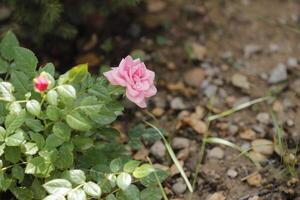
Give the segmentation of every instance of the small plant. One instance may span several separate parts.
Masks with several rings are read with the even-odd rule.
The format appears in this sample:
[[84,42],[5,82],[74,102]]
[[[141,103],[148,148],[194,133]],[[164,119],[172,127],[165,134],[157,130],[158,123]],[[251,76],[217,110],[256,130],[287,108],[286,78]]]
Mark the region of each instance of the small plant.
[[162,181],[168,176],[166,172],[154,169],[151,163],[142,163],[130,157],[130,147],[140,149],[141,137],[145,140],[159,139],[153,129],[138,125],[129,132],[129,144],[123,144],[118,140],[119,132],[109,126],[124,111],[119,97],[125,93],[127,97],[141,107],[146,107],[145,98],[155,95],[156,89],[153,83],[154,79],[154,72],[148,70],[143,62],[127,57],[122,60],[119,66],[104,74],[113,85],[110,85],[104,76],[93,77],[88,73],[87,64],[78,65],[67,72],[57,77],[53,64],[49,63],[36,70],[38,60],[30,50],[20,47],[18,41],[12,32],[7,32],[0,44],[0,72],[4,77],[0,82],[0,192],[10,191],[17,199],[26,200],[34,199],[57,200],[113,199],[128,200],[142,199],[147,200],[158,200],[162,198],[161,185],[157,180]]

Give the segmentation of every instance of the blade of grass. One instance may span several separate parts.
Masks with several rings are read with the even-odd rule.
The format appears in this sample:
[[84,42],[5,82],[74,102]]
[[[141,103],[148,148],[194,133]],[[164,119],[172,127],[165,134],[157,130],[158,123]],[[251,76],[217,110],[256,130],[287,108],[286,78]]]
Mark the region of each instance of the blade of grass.
[[230,147],[242,153],[243,154],[255,164],[258,169],[261,169],[261,165],[257,162],[255,161],[250,157],[248,155],[241,147],[227,140],[220,138],[214,137],[210,137],[206,139],[206,143],[220,144],[223,145]]
[[190,192],[193,192],[193,189],[190,182],[189,181],[187,177],[176,156],[172,148],[162,133],[157,127],[150,123],[146,121],[144,122],[153,128],[158,132],[161,137],[168,152],[175,165],[180,173],[182,177],[187,185],[188,188]]
[[267,100],[271,98],[269,97],[263,97],[261,98],[255,99],[251,101],[247,102],[232,108],[223,112],[219,114],[213,115],[208,117],[208,121],[212,121],[232,114],[243,109],[253,105]]
[[[164,200],[168,200],[168,198],[160,181],[156,172],[157,171],[152,172],[154,173],[157,183],[158,184],[162,195],[164,199]],[[147,159],[151,166],[154,168],[153,164],[149,157],[147,157]]]

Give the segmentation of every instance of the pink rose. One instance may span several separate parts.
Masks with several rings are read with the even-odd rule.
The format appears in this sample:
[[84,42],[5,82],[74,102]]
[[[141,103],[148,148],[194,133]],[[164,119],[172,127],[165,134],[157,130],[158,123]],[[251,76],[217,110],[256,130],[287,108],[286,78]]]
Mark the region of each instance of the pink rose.
[[114,67],[109,71],[104,73],[104,76],[109,80],[112,85],[118,85],[126,87],[126,95],[128,99],[136,104],[140,107],[143,108],[147,107],[146,102],[146,98],[156,95],[157,90],[154,84],[155,73],[152,71],[147,69],[144,63],[137,59],[133,60],[131,56],[128,56],[124,59],[122,59],[118,67]]

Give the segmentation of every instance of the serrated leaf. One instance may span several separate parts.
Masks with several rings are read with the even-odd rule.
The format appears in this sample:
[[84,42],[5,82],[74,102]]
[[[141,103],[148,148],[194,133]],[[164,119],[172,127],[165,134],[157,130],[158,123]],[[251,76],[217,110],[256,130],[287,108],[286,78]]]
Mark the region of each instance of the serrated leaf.
[[59,137],[54,134],[49,135],[46,139],[46,145],[45,145],[46,147],[51,149],[54,148],[58,147],[59,146],[65,142]]
[[47,93],[47,102],[51,105],[52,105],[56,106],[58,103],[58,93],[53,89],[48,92]]
[[0,59],[0,74],[4,74],[7,73],[9,65],[8,64],[8,63],[1,58]]
[[85,192],[81,189],[75,189],[77,190],[72,190],[68,193],[67,200],[85,200],[87,199],[86,196]]
[[28,142],[24,144],[25,152],[25,154],[29,155],[33,155],[37,153],[38,151],[38,147],[36,143]]
[[69,126],[74,129],[80,131],[87,131],[91,129],[93,127],[90,124],[88,119],[83,116],[83,115],[78,112],[73,112],[73,113],[66,116],[66,120]]
[[140,162],[140,161],[135,160],[131,160],[129,161],[124,165],[123,170],[128,173],[131,173],[139,166]]
[[25,125],[33,131],[36,132],[40,132],[44,130],[44,126],[42,124],[40,120],[31,118],[26,118],[25,123]]
[[6,59],[11,61],[12,60],[14,59],[14,48],[20,45],[15,35],[10,31],[8,31],[4,36],[0,44],[0,52],[2,56]]
[[53,129],[52,129],[54,134],[58,137],[64,141],[68,141],[70,138],[71,134],[71,130],[69,126],[62,122],[58,122],[54,124]]
[[21,47],[16,47],[14,48],[15,60],[15,64],[16,64],[15,68],[26,73],[27,74],[29,74],[35,71],[38,61],[36,57],[33,52],[28,49]]
[[133,176],[136,178],[142,178],[147,176],[154,171],[154,168],[149,164],[145,164],[141,165],[142,166],[136,168],[133,173]]
[[6,131],[1,125],[0,127],[0,142],[4,142],[6,137]]
[[65,195],[72,190],[72,185],[68,180],[62,179],[53,179],[53,180],[46,182],[43,186],[49,194],[61,195],[63,196]]
[[30,135],[31,139],[36,143],[39,149],[40,149],[44,146],[45,142],[45,140],[42,134],[31,132]]
[[0,82],[0,100],[7,101],[14,101],[15,99],[14,95],[12,94],[14,90],[14,88],[12,84],[8,82]]
[[83,185],[83,189],[88,196],[89,194],[89,196],[97,198],[101,196],[101,188],[96,183],[89,181],[91,182],[88,182]]
[[132,179],[130,174],[123,172],[119,174],[117,178],[117,184],[120,189],[125,190],[130,186]]
[[15,101],[13,102],[9,105],[9,112],[12,114],[16,114],[16,115],[20,113],[22,111],[22,107],[21,107],[20,103],[19,103]]
[[23,131],[21,130],[17,130],[16,133],[13,134],[7,137],[6,136],[5,143],[8,146],[18,146],[23,143],[24,139],[25,141],[25,136]]
[[73,166],[74,157],[73,150],[73,146],[69,144],[64,144],[60,147],[58,157],[61,159],[57,159],[55,162],[55,166],[60,169],[67,169]]
[[85,173],[81,170],[77,169],[73,169],[75,170],[71,170],[67,171],[64,175],[64,179],[65,178],[71,182],[71,183],[79,185],[80,184],[84,183],[86,179]]
[[26,108],[29,113],[35,116],[39,116],[41,110],[41,106],[39,102],[36,100],[31,100],[26,103]]
[[28,162],[25,169],[25,173],[28,174],[33,174],[37,176],[46,177],[50,176],[50,174],[54,169],[54,168],[51,162],[44,159],[43,157],[37,156]]
[[68,71],[64,74],[59,77],[58,84],[62,84],[74,82],[79,83],[85,79],[88,73],[88,65],[86,64],[81,64],[74,67]]
[[20,160],[21,156],[21,152],[19,147],[12,147],[8,146],[6,147],[5,148],[5,159],[10,162],[15,163],[16,163]]
[[121,170],[123,164],[121,158],[117,158],[113,160],[110,162],[110,167],[111,171],[115,173],[119,171],[120,170]]
[[23,125],[24,122],[26,117],[26,112],[27,111],[23,110],[17,115],[13,115],[13,119],[9,124],[5,124],[7,125],[7,129],[6,130],[8,134],[10,134],[14,132]]
[[141,200],[140,197],[140,193],[138,188],[134,185],[130,185],[126,190],[122,190],[117,193],[117,197],[118,199],[127,200]]
[[24,178],[24,171],[23,167],[19,166],[14,166],[12,169],[12,177],[13,177],[19,180],[19,182],[22,182]]
[[24,98],[24,95],[33,89],[33,84],[32,80],[33,76],[28,76],[25,72],[21,71],[15,71],[15,70],[11,72],[10,82],[14,85],[16,91],[15,96],[18,98]]
[[162,198],[162,196],[159,188],[155,187],[151,187],[147,188],[141,191],[141,199],[144,200],[161,200]]
[[57,91],[59,95],[59,97],[62,97],[64,99],[75,99],[76,97],[76,92],[75,88],[71,85],[61,85],[57,87]]
[[53,105],[49,105],[46,110],[46,114],[48,118],[52,121],[58,121],[60,117],[60,112],[59,108]]

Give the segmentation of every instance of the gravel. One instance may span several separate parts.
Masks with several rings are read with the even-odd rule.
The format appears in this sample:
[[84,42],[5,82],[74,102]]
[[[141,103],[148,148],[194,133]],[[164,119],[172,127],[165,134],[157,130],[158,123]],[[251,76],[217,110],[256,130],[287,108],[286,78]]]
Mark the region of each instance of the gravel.
[[272,70],[268,79],[268,83],[273,84],[275,84],[283,81],[287,79],[288,75],[287,74],[287,69],[285,65],[281,63],[278,65]]

